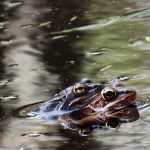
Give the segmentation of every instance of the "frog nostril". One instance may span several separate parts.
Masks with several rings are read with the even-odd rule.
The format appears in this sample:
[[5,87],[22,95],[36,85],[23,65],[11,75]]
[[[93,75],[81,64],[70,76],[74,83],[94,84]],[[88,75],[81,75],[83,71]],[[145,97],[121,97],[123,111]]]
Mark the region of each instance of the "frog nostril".
[[127,94],[131,94],[130,93],[134,95],[136,95],[136,92],[133,90],[127,90],[123,93]]
[[131,92],[132,91],[127,90],[123,93],[127,94]]

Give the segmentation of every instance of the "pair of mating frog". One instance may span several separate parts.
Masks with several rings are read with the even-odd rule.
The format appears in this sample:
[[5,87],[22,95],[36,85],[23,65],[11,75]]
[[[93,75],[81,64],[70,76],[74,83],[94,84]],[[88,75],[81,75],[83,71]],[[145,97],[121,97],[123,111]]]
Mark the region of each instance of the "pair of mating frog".
[[65,127],[75,130],[77,130],[82,134],[88,134],[96,128],[101,128],[106,127],[114,129],[118,128],[121,123],[124,123],[136,121],[139,117],[139,111],[140,109],[148,106],[149,104],[144,105],[136,101],[136,91],[132,89],[125,87],[120,81],[116,81],[106,84],[95,84],[90,79],[84,78],[79,82],[67,88],[59,93],[55,95],[53,99],[32,104],[27,105],[20,108],[15,111],[15,115],[19,117],[40,118],[47,120],[57,119],[59,123]]

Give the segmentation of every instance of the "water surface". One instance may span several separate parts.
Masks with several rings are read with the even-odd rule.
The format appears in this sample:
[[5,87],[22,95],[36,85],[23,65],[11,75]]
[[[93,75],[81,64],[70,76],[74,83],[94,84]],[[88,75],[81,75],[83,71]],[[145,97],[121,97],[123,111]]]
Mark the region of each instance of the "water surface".
[[[39,120],[32,120],[6,117],[12,109],[31,103],[52,98],[54,94],[85,77],[91,78],[94,82],[102,82],[106,80],[110,80],[117,77],[121,79],[125,77],[131,80],[123,81],[127,86],[135,88],[140,96],[149,96],[150,72],[150,16],[148,12],[134,15],[128,18],[125,14],[132,12],[136,12],[145,9],[150,9],[150,4],[149,0],[142,1],[130,0],[115,1],[113,0],[106,1],[100,0],[84,0],[80,1],[74,0],[43,0],[30,0],[23,1],[5,0],[1,0],[0,5],[0,98],[0,126],[0,149],[5,150],[36,150],[53,149],[57,150],[70,149],[85,149],[90,150],[101,149],[106,150],[149,149],[150,144],[149,121],[150,110],[141,113],[141,118],[136,122],[122,125],[118,131],[96,130],[93,134],[88,137],[81,137],[75,132],[64,129],[55,122]],[[34,133],[34,136],[28,136],[28,133]],[[118,19],[122,14],[125,19]],[[39,133],[45,133],[44,135]]]

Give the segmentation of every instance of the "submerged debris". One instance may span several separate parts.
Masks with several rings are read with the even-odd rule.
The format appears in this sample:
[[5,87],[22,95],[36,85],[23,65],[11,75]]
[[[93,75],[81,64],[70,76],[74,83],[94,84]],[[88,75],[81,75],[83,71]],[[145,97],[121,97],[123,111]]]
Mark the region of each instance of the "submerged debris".
[[18,7],[19,6],[23,4],[22,2],[11,2],[7,1],[5,2],[4,3],[4,4],[6,8],[5,9],[7,10]]
[[5,87],[3,86],[7,86],[7,84],[11,81],[9,80],[1,80],[0,83],[0,88]]
[[28,146],[23,146],[18,149],[19,150],[30,150],[32,149]]
[[21,134],[21,136],[30,137],[36,137],[44,135],[45,136],[50,136],[51,134],[52,133],[44,132],[46,133],[42,132],[44,133],[27,133]]
[[17,66],[19,65],[15,63],[13,64],[7,65],[10,67]]
[[4,40],[6,41],[1,41],[0,44],[2,46],[6,46],[12,43],[14,41],[10,40]]
[[130,80],[136,78],[132,75],[124,75],[126,76],[122,76],[118,77],[118,80],[123,81]]
[[0,29],[4,29],[5,27],[8,23],[6,21],[4,22],[0,22]]
[[109,65],[103,68],[99,70],[102,71],[103,71],[112,67],[112,65]]
[[23,134],[20,136],[31,137],[37,137],[41,135],[40,133],[25,133],[27,134]]
[[150,42],[150,36],[146,36],[145,39],[146,42]]
[[70,20],[70,22],[72,22],[76,20],[77,18],[77,16],[73,16]]
[[15,95],[17,96],[12,96],[0,97],[0,101],[5,102],[12,100],[15,100],[19,98],[19,96]]
[[47,22],[42,23],[37,27],[50,27],[51,21],[49,21]]
[[54,40],[64,38],[67,36],[62,35],[64,36],[55,36],[51,39]]
[[86,52],[86,55],[89,56],[101,55],[105,53],[104,51],[98,51],[96,52]]

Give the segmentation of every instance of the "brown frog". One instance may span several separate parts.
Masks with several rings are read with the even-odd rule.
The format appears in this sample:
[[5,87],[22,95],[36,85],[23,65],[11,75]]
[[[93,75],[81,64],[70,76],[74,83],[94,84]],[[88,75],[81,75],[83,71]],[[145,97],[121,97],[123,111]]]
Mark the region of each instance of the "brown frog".
[[135,121],[139,118],[139,114],[138,107],[141,108],[141,106],[137,106],[136,98],[136,94],[135,90],[126,87],[119,81],[114,81],[110,83],[106,84],[96,84],[89,80],[85,78],[79,82],[67,88],[61,92],[55,95],[53,99],[27,105],[20,108],[15,111],[15,116],[20,117],[41,118],[46,120],[57,119],[59,123],[65,127],[69,128],[73,130],[77,130],[83,135],[90,133],[93,129],[106,127],[110,128],[115,129],[119,127],[120,123],[125,123]]

